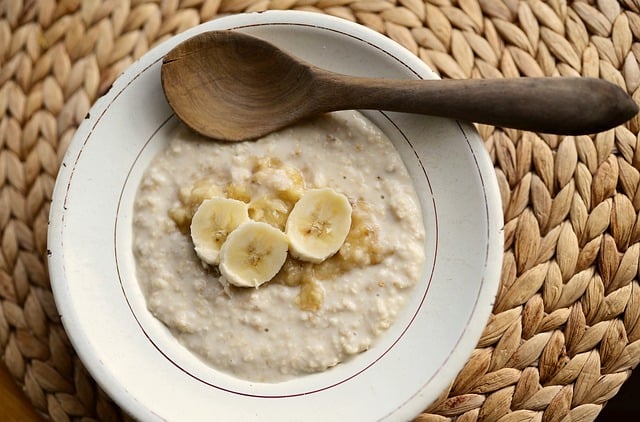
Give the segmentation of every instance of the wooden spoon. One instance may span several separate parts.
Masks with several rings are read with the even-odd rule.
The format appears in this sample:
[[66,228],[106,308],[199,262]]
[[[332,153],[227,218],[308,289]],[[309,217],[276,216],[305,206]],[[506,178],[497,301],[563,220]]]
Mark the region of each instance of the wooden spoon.
[[638,106],[630,96],[617,86],[600,79],[586,78],[524,78],[481,80],[409,80],[354,77],[329,72],[292,57],[266,41],[238,32],[229,30],[202,33],[183,42],[167,54],[163,61],[161,73],[162,84],[167,100],[177,115],[185,124],[203,135],[221,140],[236,141],[258,138],[309,116],[332,111],[350,109],[375,109],[432,115],[538,132],[574,135],[600,132],[621,124],[638,113]]

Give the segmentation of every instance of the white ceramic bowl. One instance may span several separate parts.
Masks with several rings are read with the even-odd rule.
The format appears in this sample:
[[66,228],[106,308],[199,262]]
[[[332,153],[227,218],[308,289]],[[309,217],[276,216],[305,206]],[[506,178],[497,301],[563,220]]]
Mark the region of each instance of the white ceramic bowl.
[[153,155],[166,145],[168,132],[178,123],[163,96],[160,81],[161,59],[172,47],[191,36],[209,30],[232,29],[261,37],[316,65],[347,74],[395,78],[436,78],[433,72],[419,59],[391,40],[363,26],[320,14],[284,11],[226,16],[186,31],[150,51],[121,75],[107,94],[98,100],[77,132],[67,152],[57,180],[51,210],[49,236],[49,263],[53,292],[66,330],[79,356],[98,383],[121,406],[138,419],[149,420],[406,420],[418,414],[447,387],[470,356],[485,326],[498,287],[503,244],[500,197],[491,161],[472,125],[442,118],[373,111],[363,113],[388,134],[407,166],[419,195],[427,234],[425,271],[404,311],[373,348],[325,372],[275,384],[250,383],[214,370],[183,348],[148,310],[137,282],[131,244],[132,206],[139,179]]

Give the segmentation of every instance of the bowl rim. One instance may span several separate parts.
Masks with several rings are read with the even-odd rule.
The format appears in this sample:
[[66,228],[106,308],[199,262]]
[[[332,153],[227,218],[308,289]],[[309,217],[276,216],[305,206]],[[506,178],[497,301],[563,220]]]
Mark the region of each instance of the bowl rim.
[[[116,95],[143,69],[156,62],[169,45],[174,45],[198,33],[213,29],[235,29],[253,22],[257,25],[278,22],[311,25],[323,25],[343,30],[345,34],[357,34],[363,38],[371,41],[372,45],[396,55],[413,70],[424,77],[437,78],[436,74],[419,58],[389,38],[367,27],[332,16],[311,12],[287,10],[245,13],[220,17],[192,28],[165,41],[152,49],[125,70],[116,80],[109,91],[95,102],[88,116],[78,128],[65,154],[64,162],[72,161],[81,151],[83,140],[87,138],[98,117]],[[127,412],[142,419],[159,417],[129,394],[111,375],[106,364],[95,356],[83,333],[79,333],[74,319],[79,318],[68,298],[64,280],[64,265],[61,254],[48,253],[48,261],[55,301],[60,311],[63,325],[76,352],[98,384]],[[488,203],[488,212],[491,216],[489,235],[492,239],[492,247],[488,250],[485,280],[491,297],[490,305],[476,311],[474,315],[480,324],[475,323],[465,338],[464,343],[474,342],[474,347],[489,317],[493,301],[498,288],[501,269],[503,234],[502,223],[502,209],[498,200]],[[49,252],[62,244],[63,215],[65,199],[65,192],[71,182],[72,167],[63,165],[59,170],[53,195],[48,236]],[[449,358],[454,364],[444,369],[440,375],[452,379],[468,359],[470,353],[453,353]],[[495,171],[487,155],[476,162],[483,175],[490,175]],[[485,180],[487,187],[499,199],[496,180]],[[461,123],[469,133],[479,137],[472,126]],[[410,412],[417,414],[422,410],[414,405]]]

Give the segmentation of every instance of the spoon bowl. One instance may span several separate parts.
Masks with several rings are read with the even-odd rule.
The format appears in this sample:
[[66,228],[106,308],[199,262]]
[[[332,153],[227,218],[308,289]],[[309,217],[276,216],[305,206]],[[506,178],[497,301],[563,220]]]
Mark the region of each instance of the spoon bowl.
[[589,134],[606,130],[623,123],[638,113],[638,106],[630,96],[616,85],[596,78],[526,78],[471,80],[408,80],[356,77],[334,73],[314,66],[288,54],[268,42],[256,37],[230,30],[204,32],[186,40],[170,51],[164,58],[161,70],[162,86],[169,104],[183,122],[200,134],[224,141],[239,141],[257,138],[292,124],[306,117],[332,111],[351,109],[374,109],[425,114],[538,132],[572,135]]
[[193,37],[176,47],[165,57],[162,67],[162,85],[169,103],[179,117],[185,124],[203,135],[219,139],[233,141],[258,137],[281,128],[287,122],[294,122],[309,114],[305,106],[313,90],[314,75],[311,67],[295,60],[270,44],[250,36],[230,31],[212,31]]

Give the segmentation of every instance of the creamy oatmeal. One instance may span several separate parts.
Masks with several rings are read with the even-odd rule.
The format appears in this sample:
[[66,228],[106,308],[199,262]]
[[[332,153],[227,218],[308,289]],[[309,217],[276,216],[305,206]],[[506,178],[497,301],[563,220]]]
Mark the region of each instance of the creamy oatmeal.
[[[168,148],[156,156],[142,179],[134,207],[134,250],[138,278],[152,313],[165,324],[182,344],[212,366],[241,378],[262,382],[277,382],[298,375],[323,371],[371,347],[379,336],[391,326],[419,279],[424,261],[424,228],[416,194],[405,167],[390,141],[372,124],[357,112],[348,111],[322,116],[252,142],[220,143],[204,139],[181,127],[174,134]],[[224,197],[248,203],[249,218],[284,230],[288,214],[306,190],[329,187],[347,197],[352,207],[351,225],[345,241],[336,254],[318,264],[288,256],[282,268],[273,279],[257,288],[240,288],[225,284],[217,266],[204,264],[195,252],[189,232],[191,220],[200,203],[212,197]]]

